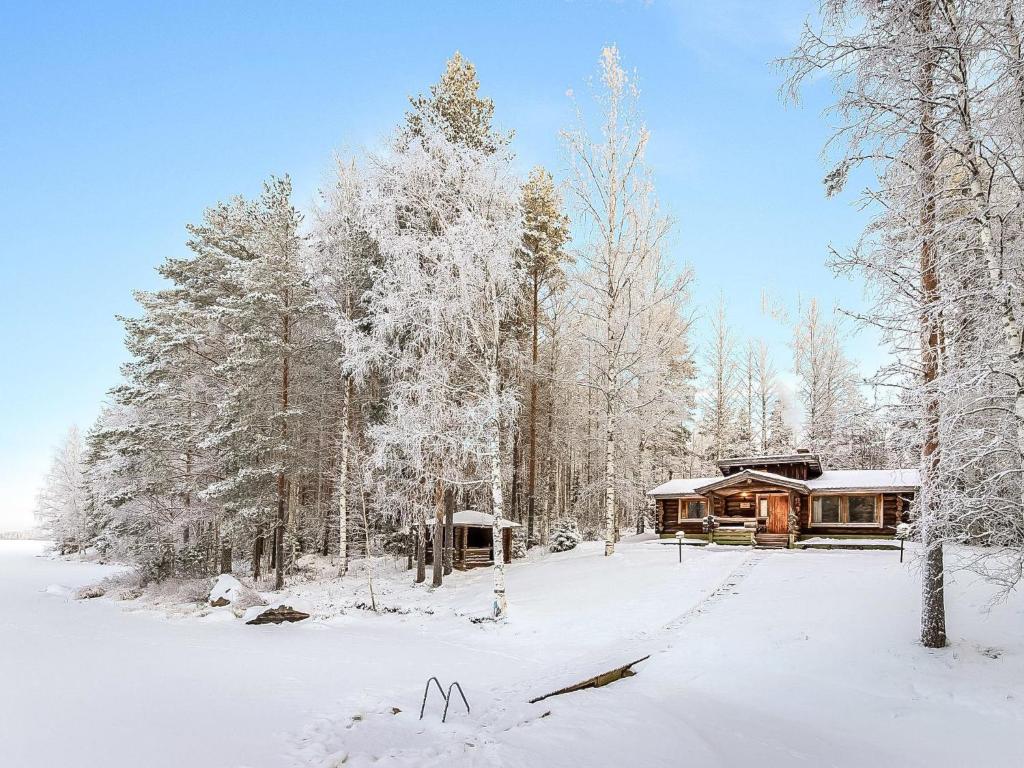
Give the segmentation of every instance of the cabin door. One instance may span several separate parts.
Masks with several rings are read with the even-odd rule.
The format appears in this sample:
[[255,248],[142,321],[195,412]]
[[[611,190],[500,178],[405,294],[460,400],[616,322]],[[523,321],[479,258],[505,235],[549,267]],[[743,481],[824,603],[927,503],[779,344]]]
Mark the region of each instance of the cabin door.
[[768,516],[766,526],[767,533],[784,534],[788,533],[789,521],[789,494],[772,494],[767,496],[768,508]]

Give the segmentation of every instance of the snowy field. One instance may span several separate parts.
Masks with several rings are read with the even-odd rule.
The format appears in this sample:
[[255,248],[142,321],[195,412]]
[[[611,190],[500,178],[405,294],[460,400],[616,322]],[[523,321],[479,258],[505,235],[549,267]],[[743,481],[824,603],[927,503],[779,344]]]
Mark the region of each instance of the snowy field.
[[[380,616],[349,607],[342,615],[283,626],[246,627],[226,609],[173,618],[130,601],[70,599],[67,589],[98,581],[113,568],[45,559],[37,542],[0,542],[0,765],[24,768],[72,765],[84,768],[387,766],[874,766],[1024,766],[1024,598],[1018,595],[989,609],[993,590],[963,575],[948,587],[951,648],[935,653],[917,646],[918,575],[892,552],[768,551],[712,547],[686,547],[678,564],[676,547],[639,539],[622,543],[619,554],[607,561],[596,544],[507,569],[512,618],[502,626],[469,621],[489,604],[489,572],[455,574],[440,591],[409,587],[404,571],[379,574],[383,604],[411,611]],[[430,700],[423,723],[417,721],[424,682],[431,675],[462,682],[472,707],[470,715],[453,704],[447,725],[440,724],[441,699]],[[526,704],[527,699],[650,653],[634,676],[605,687]],[[321,613],[335,612],[367,597],[360,578],[297,589]]]

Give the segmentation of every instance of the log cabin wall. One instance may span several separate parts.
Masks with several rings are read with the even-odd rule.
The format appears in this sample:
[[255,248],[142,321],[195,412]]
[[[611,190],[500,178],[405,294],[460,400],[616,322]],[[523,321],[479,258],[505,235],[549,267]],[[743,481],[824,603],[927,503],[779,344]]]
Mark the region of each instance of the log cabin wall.
[[657,504],[658,524],[655,532],[659,534],[674,535],[679,532],[690,533],[701,533],[703,529],[703,519],[683,519],[680,523],[679,516],[679,506],[690,500],[703,500],[703,497],[695,497],[680,498],[658,499]]

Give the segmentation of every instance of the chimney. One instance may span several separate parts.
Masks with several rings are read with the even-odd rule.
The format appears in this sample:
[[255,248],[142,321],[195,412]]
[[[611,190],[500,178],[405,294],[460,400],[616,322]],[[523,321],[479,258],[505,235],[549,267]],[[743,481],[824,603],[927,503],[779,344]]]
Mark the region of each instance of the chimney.
[[800,447],[802,448],[796,448],[796,453],[799,454],[809,454],[810,450],[809,449],[805,447]]

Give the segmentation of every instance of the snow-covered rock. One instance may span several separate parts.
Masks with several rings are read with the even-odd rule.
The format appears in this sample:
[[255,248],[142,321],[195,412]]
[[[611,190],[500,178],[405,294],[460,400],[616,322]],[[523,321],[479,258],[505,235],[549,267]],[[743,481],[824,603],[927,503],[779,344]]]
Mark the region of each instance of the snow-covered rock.
[[246,609],[256,606],[264,605],[263,599],[253,590],[247,587],[230,574],[222,574],[217,577],[209,594],[208,603],[214,607],[221,607],[230,605],[239,609]]

